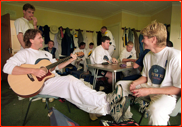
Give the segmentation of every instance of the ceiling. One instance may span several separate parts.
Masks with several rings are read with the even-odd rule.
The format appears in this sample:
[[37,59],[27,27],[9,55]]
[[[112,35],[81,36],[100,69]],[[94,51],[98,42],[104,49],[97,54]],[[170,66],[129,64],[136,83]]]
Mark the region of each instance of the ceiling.
[[5,1],[2,2],[5,3],[22,6],[26,3],[29,3],[35,6],[35,8],[50,10],[65,13],[75,14],[85,16],[93,17],[102,19],[115,14],[122,12],[126,12],[131,13],[137,15],[145,15],[150,16],[164,9],[173,5],[181,6],[181,3],[178,1]]

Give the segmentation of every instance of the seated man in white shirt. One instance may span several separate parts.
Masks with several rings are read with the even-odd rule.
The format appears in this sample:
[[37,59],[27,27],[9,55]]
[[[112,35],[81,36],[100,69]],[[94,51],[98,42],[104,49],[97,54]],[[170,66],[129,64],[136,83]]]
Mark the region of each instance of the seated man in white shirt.
[[104,36],[108,36],[110,39],[110,45],[108,51],[110,55],[111,56],[112,56],[116,48],[115,40],[113,35],[112,35],[111,31],[107,30],[107,28],[108,27],[104,26],[101,28],[101,32]]
[[73,55],[74,54],[78,52],[83,52],[84,54],[84,55],[77,58],[77,60],[73,61],[72,64],[73,65],[77,67],[78,70],[80,67],[80,65],[83,69],[84,67],[84,71],[87,71],[86,66],[86,61],[85,61],[87,57],[87,52],[85,48],[85,42],[81,42],[79,45],[79,48],[77,48],[73,51]]
[[91,42],[89,45],[89,48],[87,50],[87,56],[90,57],[95,48],[94,47],[94,43]]
[[[138,97],[142,97],[149,96],[151,100],[150,104],[147,109],[148,115],[149,113],[148,124],[150,125],[159,126],[166,126],[169,120],[169,114],[171,114],[176,104],[177,95],[181,95],[181,51],[174,49],[175,48],[166,47],[167,32],[164,24],[154,21],[146,27],[140,32],[143,36],[144,37],[142,41],[144,44],[144,48],[150,50],[145,56],[143,60],[143,64],[144,66],[142,71],[142,75],[139,79],[132,81],[131,80],[125,81],[121,81],[117,82],[117,84],[121,84],[123,89],[123,94],[124,96],[128,96],[129,94],[133,94],[133,96]],[[129,107],[127,113],[128,115],[129,113]]]
[[[90,58],[92,64],[96,64],[109,63],[107,64],[112,63],[117,63],[119,62],[115,59],[117,58],[112,58],[109,53],[108,50],[109,50],[110,42],[110,38],[106,36],[103,36],[101,39],[101,45],[97,46],[91,55]],[[111,84],[112,84],[112,72],[108,72],[103,70],[99,70],[98,73],[98,75],[103,76],[108,78],[108,83]]]
[[134,48],[133,50],[133,42],[129,41],[127,44],[125,49],[121,52],[120,57],[121,58],[119,58],[121,62],[135,62],[136,60],[136,52]]

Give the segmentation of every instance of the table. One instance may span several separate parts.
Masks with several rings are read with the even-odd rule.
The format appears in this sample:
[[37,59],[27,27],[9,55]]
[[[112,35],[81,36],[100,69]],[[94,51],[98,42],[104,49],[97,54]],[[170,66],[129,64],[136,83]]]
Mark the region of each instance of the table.
[[95,89],[97,76],[98,74],[98,70],[103,70],[112,72],[112,90],[114,90],[114,88],[116,81],[116,72],[120,72],[128,70],[133,69],[132,66],[128,67],[121,67],[119,66],[123,63],[120,63],[116,64],[110,64],[106,65],[98,64],[88,64],[88,67],[93,68],[94,68],[95,72],[96,72],[94,76],[93,87],[93,89]]

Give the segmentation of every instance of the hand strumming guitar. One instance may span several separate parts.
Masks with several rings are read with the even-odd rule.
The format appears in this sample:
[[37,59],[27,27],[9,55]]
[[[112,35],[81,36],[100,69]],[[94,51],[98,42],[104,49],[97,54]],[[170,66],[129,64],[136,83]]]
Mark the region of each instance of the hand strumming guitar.
[[46,75],[48,71],[47,68],[43,67],[44,68],[37,68],[33,69],[32,75],[33,74],[38,77],[40,78]]

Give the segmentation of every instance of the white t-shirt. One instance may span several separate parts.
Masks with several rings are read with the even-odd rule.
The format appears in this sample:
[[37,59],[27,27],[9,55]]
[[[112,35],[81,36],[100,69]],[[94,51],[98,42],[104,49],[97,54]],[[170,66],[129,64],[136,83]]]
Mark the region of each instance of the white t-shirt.
[[[92,64],[100,64],[104,62],[110,61],[111,63],[112,59],[112,58],[109,53],[107,49],[106,51],[102,46],[103,45],[99,45],[99,47],[98,45],[92,53],[90,57],[90,59]],[[105,60],[106,59],[108,60]]]
[[131,59],[136,59],[136,52],[134,48],[132,48],[132,49],[129,53],[126,49],[126,48],[121,52],[120,56],[119,60],[120,59],[121,62],[124,58]]
[[87,51],[87,57],[90,57],[95,48],[90,49],[89,47],[86,51]]
[[[26,48],[24,49],[23,49],[17,52],[14,56],[7,60],[6,64],[4,65],[3,72],[8,74],[12,74],[12,71],[15,66],[19,66],[23,64],[30,64],[34,65],[38,63],[40,60],[45,59],[49,60],[52,63],[57,62],[57,60],[52,58],[52,54],[46,51],[40,50],[35,50],[31,48]],[[54,74],[57,74],[55,73],[57,72],[53,71]]]
[[110,45],[113,45],[115,47],[116,46],[114,38],[112,34],[109,30],[106,30],[104,34],[104,35],[109,37],[111,40],[109,41],[113,43]]
[[16,32],[17,36],[20,32],[24,34],[23,35],[25,34],[26,30],[30,29],[34,29],[33,25],[31,23],[30,24],[28,20],[22,17],[17,19],[16,19],[14,23],[16,30]]
[[[83,49],[77,48],[73,51],[73,55],[74,54],[78,52],[83,52],[84,54],[84,56],[76,57],[78,58],[77,61],[78,60],[82,59],[83,60],[79,62],[83,64],[85,63],[85,59],[87,58],[87,53],[86,49]],[[76,61],[73,61],[72,65],[73,64],[74,66]]]
[[[28,20],[23,17],[16,19],[14,23],[16,31],[17,36],[19,33],[23,33],[23,36],[27,30],[30,29],[34,29],[33,25],[31,23],[30,24]],[[21,48],[22,49],[23,49],[22,45]]]
[[181,88],[181,51],[169,47],[165,47],[163,50],[157,53],[154,53],[150,51],[145,55],[144,60],[144,67],[142,72],[142,76],[147,77],[147,84],[153,87],[157,87],[174,86],[180,88]]

